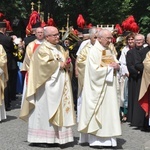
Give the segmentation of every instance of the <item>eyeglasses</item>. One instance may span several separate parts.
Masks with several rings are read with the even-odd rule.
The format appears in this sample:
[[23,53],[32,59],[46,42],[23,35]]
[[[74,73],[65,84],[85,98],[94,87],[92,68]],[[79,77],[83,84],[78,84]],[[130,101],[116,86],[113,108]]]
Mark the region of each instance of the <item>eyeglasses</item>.
[[61,35],[58,33],[56,34],[47,35],[49,36],[56,37]]

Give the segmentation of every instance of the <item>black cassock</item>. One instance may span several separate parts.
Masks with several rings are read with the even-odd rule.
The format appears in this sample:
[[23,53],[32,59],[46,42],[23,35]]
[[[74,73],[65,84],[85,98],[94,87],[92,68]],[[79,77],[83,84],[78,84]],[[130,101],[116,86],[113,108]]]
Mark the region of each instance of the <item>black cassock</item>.
[[143,67],[143,63],[142,63],[145,58],[146,54],[148,51],[147,49],[143,48],[134,48],[130,50],[129,50],[126,57],[127,67],[129,72],[128,89],[128,112],[127,116],[128,120],[127,121],[131,123],[131,126],[142,127],[148,126],[147,125],[147,120],[145,117],[145,113],[141,106],[140,105],[138,101],[139,94],[141,82],[142,75],[144,66]]

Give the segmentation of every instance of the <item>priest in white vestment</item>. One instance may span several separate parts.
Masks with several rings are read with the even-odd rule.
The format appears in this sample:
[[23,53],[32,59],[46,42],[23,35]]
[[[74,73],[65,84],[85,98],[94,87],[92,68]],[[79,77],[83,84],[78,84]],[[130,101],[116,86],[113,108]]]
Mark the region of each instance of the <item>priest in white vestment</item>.
[[6,113],[4,99],[4,90],[6,86],[6,83],[8,79],[7,63],[7,56],[5,51],[2,45],[0,43],[0,121],[4,120],[5,118],[6,120]]
[[89,29],[89,38],[91,39],[86,40],[86,45],[85,42],[82,46],[82,44],[84,41],[81,44],[76,55],[77,55],[76,64],[76,76],[78,79],[78,94],[77,98],[78,96],[77,103],[77,122],[79,121],[80,109],[81,109],[82,97],[81,98],[82,94],[83,84],[84,78],[85,66],[88,53],[90,49],[95,43],[97,36],[96,36],[98,29],[97,31],[97,27],[91,27],[93,28]]
[[59,40],[59,34],[58,29],[52,26],[49,26],[44,29],[45,41],[39,46],[32,57],[30,61],[29,73],[27,85],[27,89],[26,98],[23,102],[21,111],[20,118],[24,120],[28,120],[28,137],[27,141],[31,143],[48,143],[46,144],[55,143],[63,144],[74,141],[72,131],[71,126],[75,125],[75,117],[74,108],[70,78],[68,72],[70,66],[69,57],[66,53],[64,49],[59,44],[58,46]]
[[112,39],[111,31],[104,29],[100,30],[97,35],[97,40],[88,53],[85,68],[84,83],[83,87],[82,96],[81,110],[79,119],[78,130],[81,134],[80,135],[79,143],[83,143],[88,142],[90,146],[117,146],[116,136],[121,136],[121,126],[119,112],[119,103],[117,95],[117,85],[118,80],[116,74],[116,72],[119,68],[118,62],[116,58],[115,54],[112,50],[108,48]]
[[39,45],[42,44],[43,40],[44,42],[44,29],[42,27],[38,27],[37,29],[36,27],[35,33],[36,39],[28,44],[26,48],[25,59],[24,57],[23,63],[21,68],[21,72],[25,75],[24,84],[22,98],[21,105],[22,107],[22,105],[26,91],[26,86],[27,82],[26,78],[27,80],[28,72],[29,68],[30,60],[33,54]]

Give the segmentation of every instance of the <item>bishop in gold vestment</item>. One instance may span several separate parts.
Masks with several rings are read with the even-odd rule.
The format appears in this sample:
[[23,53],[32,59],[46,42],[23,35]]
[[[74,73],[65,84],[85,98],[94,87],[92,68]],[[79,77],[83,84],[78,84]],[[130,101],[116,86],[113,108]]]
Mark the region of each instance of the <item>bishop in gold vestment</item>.
[[46,27],[45,32],[45,36],[46,40],[38,47],[31,59],[30,62],[28,81],[27,88],[26,98],[23,103],[21,111],[20,118],[24,120],[28,120],[28,142],[33,143],[55,143],[64,144],[68,142],[73,142],[73,136],[71,128],[75,123],[75,118],[73,102],[71,87],[70,79],[66,65],[66,54],[63,48],[58,44],[59,40],[59,35],[58,30],[54,27]]
[[37,47],[43,42],[44,38],[44,29],[42,27],[38,27],[35,32],[36,39],[28,44],[26,48],[25,58],[24,58],[21,70],[25,75],[24,84],[22,98],[21,106],[22,105],[26,91],[26,87],[28,75],[29,66],[30,64],[30,60]]

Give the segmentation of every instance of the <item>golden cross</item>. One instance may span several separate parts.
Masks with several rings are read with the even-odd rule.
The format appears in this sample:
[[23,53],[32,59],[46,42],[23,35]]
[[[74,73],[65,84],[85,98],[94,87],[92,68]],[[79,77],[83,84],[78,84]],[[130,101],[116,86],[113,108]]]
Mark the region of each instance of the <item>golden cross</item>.
[[38,0],[37,4],[38,2],[38,12],[40,15],[40,4],[41,4],[40,0]]
[[48,13],[47,21],[48,19],[49,21],[50,15],[50,13]]
[[66,29],[65,31],[63,26],[61,30],[58,31],[61,32],[62,36],[63,36],[66,31]]
[[34,2],[31,2],[31,12],[33,12],[34,8]]
[[68,31],[69,28],[69,13],[67,16],[67,26],[66,27]]

